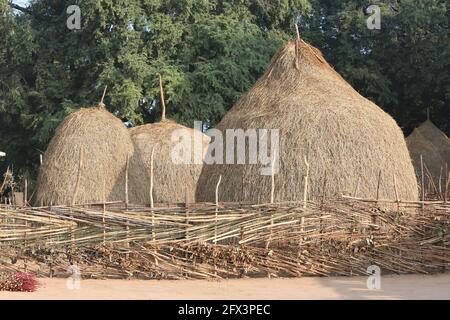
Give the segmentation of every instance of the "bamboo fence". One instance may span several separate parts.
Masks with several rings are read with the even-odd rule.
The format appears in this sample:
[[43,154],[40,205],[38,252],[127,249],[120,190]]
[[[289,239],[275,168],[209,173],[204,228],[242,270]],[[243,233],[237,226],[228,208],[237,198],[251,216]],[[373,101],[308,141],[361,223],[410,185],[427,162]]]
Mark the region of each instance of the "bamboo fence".
[[[67,276],[68,265],[78,264],[84,278],[118,278],[169,279],[296,276],[365,275],[369,265],[377,265],[387,272],[400,273],[429,273],[442,272],[450,268],[450,205],[441,201],[404,202],[397,200],[372,200],[346,196],[333,200],[261,204],[207,203],[189,205],[142,207],[116,202],[80,206],[30,207],[15,208],[10,206],[0,206],[0,269],[32,272],[40,276]],[[380,209],[380,202],[394,203],[396,209]]]

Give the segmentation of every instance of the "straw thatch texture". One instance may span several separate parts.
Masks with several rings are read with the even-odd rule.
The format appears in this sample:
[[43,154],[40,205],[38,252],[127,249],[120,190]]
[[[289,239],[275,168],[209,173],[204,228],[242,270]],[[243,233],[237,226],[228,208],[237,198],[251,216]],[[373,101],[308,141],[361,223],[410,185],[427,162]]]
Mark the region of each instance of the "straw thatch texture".
[[194,158],[194,136],[200,137],[198,141],[202,144],[203,151],[199,151],[202,159],[210,138],[197,130],[182,126],[171,120],[165,119],[157,123],[148,124],[130,129],[132,140],[134,144],[135,152],[130,162],[129,174],[130,192],[130,203],[143,204],[147,205],[151,203],[150,197],[151,159],[152,150],[155,144],[153,166],[153,199],[154,203],[179,203],[187,201],[190,202],[195,202],[195,189],[202,167],[202,163],[194,164],[179,164],[173,163],[171,156],[177,141],[172,141],[172,133],[176,130],[180,130],[186,138],[192,140],[191,149],[191,157]]
[[[418,189],[414,171],[402,131],[390,116],[373,103],[360,95],[327,63],[319,51],[301,40],[299,46],[300,56],[298,70],[295,66],[295,42],[289,42],[274,56],[268,69],[249,92],[240,99],[216,127],[221,130],[232,128],[263,128],[280,130],[280,171],[275,177],[274,201],[303,200],[303,177],[306,171],[305,156],[310,164],[308,198],[320,197],[325,193],[329,195],[354,193],[358,196],[375,199],[377,192],[378,176],[381,169],[381,179],[379,191],[379,198],[392,197],[394,188],[393,177],[396,176],[399,197],[404,200],[416,200],[418,196]],[[271,177],[260,175],[261,165],[205,165],[198,184],[197,197],[199,201],[213,201],[215,188],[220,173],[223,177],[220,187],[220,201],[235,201],[268,202],[271,194]]]
[[83,154],[79,186],[76,198],[76,203],[86,203],[103,201],[105,196],[107,200],[124,200],[124,186],[117,185],[124,173],[127,154],[131,155],[133,151],[133,145],[126,127],[120,120],[103,108],[94,108],[84,108],[70,115],[60,124],[45,153],[39,175],[36,195],[34,201],[37,205],[64,204],[71,204],[76,188],[78,177],[78,171],[81,149]]
[[427,139],[421,134],[417,128],[406,138],[408,148],[410,153],[415,170],[418,181],[421,181],[422,168],[421,167],[421,155],[423,160],[424,166],[424,174],[429,178],[430,173],[436,187],[439,182],[439,177],[444,175],[443,171],[445,167],[445,163],[438,149]]
[[442,160],[450,165],[450,139],[438,128],[429,120],[427,120],[416,129],[422,134],[422,136],[426,139],[438,150],[441,156]]

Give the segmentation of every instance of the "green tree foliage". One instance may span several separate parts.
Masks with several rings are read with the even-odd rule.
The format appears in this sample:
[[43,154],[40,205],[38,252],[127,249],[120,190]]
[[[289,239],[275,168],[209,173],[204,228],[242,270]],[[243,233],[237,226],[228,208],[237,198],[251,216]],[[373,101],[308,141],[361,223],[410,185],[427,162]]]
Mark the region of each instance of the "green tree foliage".
[[368,30],[366,22],[368,16],[363,10],[367,5],[368,1],[346,1],[316,0],[313,5],[314,13],[303,21],[304,35],[313,43],[321,48],[338,71],[363,95],[371,99],[394,117],[404,129],[407,134],[415,127],[426,119],[427,110],[429,107],[432,120],[443,130],[450,134],[450,2],[443,0],[401,0],[383,1],[379,3],[381,10],[381,30]]
[[[394,116],[407,133],[426,118],[426,109],[430,107],[432,120],[450,134],[450,89],[449,2],[444,0],[392,0],[381,2],[381,30],[368,30],[363,9],[370,2],[359,0],[336,1],[330,0],[68,0],[32,0],[26,9],[12,9],[8,0],[0,0],[0,150],[8,152],[8,162],[23,170],[32,170],[38,164],[39,154],[44,150],[56,127],[68,114],[82,107],[96,105],[106,84],[108,88],[105,102],[109,110],[132,125],[157,121],[160,117],[158,74],[163,75],[169,117],[189,126],[193,126],[193,120],[203,120],[213,127],[244,92],[248,90],[265,69],[271,57],[283,42],[294,37],[294,21],[299,21],[302,37],[321,49],[338,71],[362,94],[368,97]],[[68,6],[74,4],[81,8],[81,30],[69,30],[66,26]]]

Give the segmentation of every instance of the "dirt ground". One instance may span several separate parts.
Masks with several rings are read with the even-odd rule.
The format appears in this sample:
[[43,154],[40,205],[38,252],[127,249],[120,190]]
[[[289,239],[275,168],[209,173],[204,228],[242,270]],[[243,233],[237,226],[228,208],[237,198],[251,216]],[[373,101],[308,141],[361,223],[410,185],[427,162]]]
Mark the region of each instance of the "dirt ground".
[[143,299],[174,299],[178,300],[185,299],[284,299],[292,300],[301,299],[450,299],[450,274],[441,274],[439,275],[404,275],[400,276],[390,275],[381,277],[381,288],[377,290],[367,290],[366,277],[336,277],[324,278],[308,277],[293,279],[242,279],[215,281],[197,280],[185,280],[179,281],[157,280],[81,280],[80,289],[68,289],[66,279],[40,279],[41,287],[34,293],[0,292],[0,299]]

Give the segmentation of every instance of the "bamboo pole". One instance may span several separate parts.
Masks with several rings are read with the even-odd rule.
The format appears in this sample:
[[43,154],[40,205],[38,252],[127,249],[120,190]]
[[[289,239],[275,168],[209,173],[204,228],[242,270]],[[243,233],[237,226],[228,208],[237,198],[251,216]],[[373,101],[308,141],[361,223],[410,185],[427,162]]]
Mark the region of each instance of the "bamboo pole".
[[222,179],[222,175],[220,175],[218,181],[216,185],[215,194],[215,207],[216,205],[215,212],[215,218],[214,237],[214,244],[218,243],[217,242],[217,232],[218,218],[219,200],[219,187]]
[[[275,169],[274,171],[276,157],[274,156],[272,161],[271,168],[271,194],[270,203],[273,204],[274,202],[275,182],[274,177],[275,173]],[[270,232],[268,241],[266,243],[266,249],[268,249],[272,240],[272,236],[273,232],[272,228],[274,223],[272,210],[270,210]]]
[[358,176],[357,184],[356,185],[353,193],[353,197],[357,197],[357,192],[358,192],[361,179],[361,178],[362,177]]
[[28,183],[27,179],[25,179],[24,186],[24,205],[25,207],[28,206]]
[[72,198],[71,206],[74,207],[76,202],[76,199],[79,189],[80,182],[82,174],[83,160],[84,149],[82,147],[80,150],[78,168],[76,184]]
[[445,191],[444,198],[444,206],[445,204],[446,206],[449,195],[448,191],[449,193],[450,176],[450,171],[448,169],[448,163],[445,164],[447,178],[446,181],[445,188],[444,193]]
[[295,62],[295,67],[298,71],[299,69],[300,51],[300,34],[299,30],[298,25],[299,24],[295,23],[296,34],[295,49],[296,53]]
[[[306,157],[304,157],[304,161],[306,168],[306,172],[304,176],[304,185],[303,204],[303,209],[306,209],[307,207],[308,195],[308,188],[309,170],[309,162],[308,162]],[[301,217],[301,230],[303,233],[304,229],[304,217]]]
[[103,245],[106,245],[106,226],[105,222],[106,208],[106,203],[107,199],[106,194],[106,178],[104,175],[103,184],[103,206],[102,204],[103,212],[102,222],[103,228]]
[[129,202],[128,185],[128,180],[129,162],[129,154],[126,155],[126,160],[125,177],[125,209],[128,209]]
[[160,73],[159,78],[160,95],[162,107],[162,115],[161,119],[164,120],[166,119],[166,108],[164,94],[163,83],[161,74]]
[[159,144],[155,144],[152,148],[150,162],[150,189],[149,193],[150,197],[150,207],[153,208],[154,208],[154,200],[153,196],[154,182],[154,155],[155,147]]
[[397,187],[396,176],[394,172],[393,177],[394,190],[396,199],[397,207],[397,212],[400,212],[400,201]]
[[[422,202],[426,201],[425,200],[425,191],[424,174],[424,168],[423,157],[421,153],[420,157],[421,169],[421,198]],[[422,209],[424,208],[423,202],[421,207]]]

